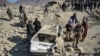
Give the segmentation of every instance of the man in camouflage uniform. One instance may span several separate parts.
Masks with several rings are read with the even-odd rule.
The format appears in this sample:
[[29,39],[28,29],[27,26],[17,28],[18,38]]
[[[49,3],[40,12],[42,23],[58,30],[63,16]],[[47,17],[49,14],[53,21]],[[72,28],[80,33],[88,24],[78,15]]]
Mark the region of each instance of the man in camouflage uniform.
[[78,23],[74,29],[74,38],[73,43],[73,47],[76,47],[76,49],[79,42],[82,38],[83,31],[83,27],[81,23]]
[[9,7],[7,10],[7,12],[10,22],[13,18],[13,15],[11,10],[10,9]]

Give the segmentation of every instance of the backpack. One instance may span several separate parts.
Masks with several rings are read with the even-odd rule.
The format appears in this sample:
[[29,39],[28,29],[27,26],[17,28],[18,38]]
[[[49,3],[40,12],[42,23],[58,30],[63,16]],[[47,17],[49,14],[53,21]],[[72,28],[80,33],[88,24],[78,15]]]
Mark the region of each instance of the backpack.
[[71,31],[72,30],[72,26],[70,24],[66,24],[66,26],[65,26],[67,31]]

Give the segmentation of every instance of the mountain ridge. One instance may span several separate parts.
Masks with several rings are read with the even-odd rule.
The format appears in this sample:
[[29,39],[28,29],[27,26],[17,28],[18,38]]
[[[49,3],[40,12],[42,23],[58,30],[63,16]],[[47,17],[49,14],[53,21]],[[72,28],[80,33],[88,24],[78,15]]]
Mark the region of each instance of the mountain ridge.
[[6,0],[0,0],[1,3],[0,4],[2,3],[6,3],[8,5],[20,5],[27,4],[36,5],[41,4],[45,4],[51,1],[57,1],[55,0],[20,0],[14,3],[11,3]]

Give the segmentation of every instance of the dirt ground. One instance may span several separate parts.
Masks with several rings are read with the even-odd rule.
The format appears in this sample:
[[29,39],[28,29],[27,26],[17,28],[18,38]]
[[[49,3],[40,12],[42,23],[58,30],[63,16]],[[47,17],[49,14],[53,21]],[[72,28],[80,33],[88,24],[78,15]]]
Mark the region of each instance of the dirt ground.
[[[71,17],[73,13],[77,13],[77,17],[79,21],[82,21],[83,17],[83,16],[87,16],[89,20],[88,22],[89,26],[88,33],[87,37],[84,42],[80,42],[78,46],[83,48],[83,51],[86,53],[93,54],[93,56],[98,55],[96,56],[100,56],[100,21],[99,23],[100,18],[97,21],[97,18],[93,16],[96,16],[97,14],[92,14],[92,12],[95,13],[95,10],[91,11],[93,12],[85,11],[82,12],[78,11],[68,11],[64,12],[60,9],[56,9],[54,10],[55,7],[58,7],[56,5],[52,7],[50,7],[49,12],[48,14],[43,14],[43,7],[41,6],[32,6],[28,5],[26,6],[25,4],[25,9],[28,19],[34,21],[34,18],[37,18],[35,17],[39,18],[40,22],[41,20],[42,26],[45,25],[52,25],[58,22],[60,22],[63,26],[64,27],[68,21],[70,17],[70,15]],[[26,34],[27,32],[26,33],[26,28],[21,28],[20,26],[20,22],[18,17],[17,16],[19,15],[18,10],[18,6],[12,6],[10,7],[13,12],[14,16],[15,16],[13,20],[11,21],[10,22],[6,13],[6,8],[4,8],[0,9],[0,56],[32,56],[32,55],[29,50],[29,46],[28,43],[23,43],[23,39],[27,38]],[[61,17],[58,17],[58,21],[56,15],[58,15]],[[99,12],[100,12],[100,10],[96,10]],[[73,42],[68,43],[70,44]],[[100,14],[98,14],[99,16],[100,16]]]

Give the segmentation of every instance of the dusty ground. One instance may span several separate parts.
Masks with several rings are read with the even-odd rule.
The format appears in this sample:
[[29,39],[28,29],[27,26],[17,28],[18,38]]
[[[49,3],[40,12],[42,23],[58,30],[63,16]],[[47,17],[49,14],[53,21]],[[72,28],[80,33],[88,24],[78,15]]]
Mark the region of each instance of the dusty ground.
[[[41,20],[42,26],[46,24],[50,24],[50,25],[54,24],[59,21],[59,23],[60,21],[62,25],[65,26],[65,25],[68,21],[68,20],[73,13],[76,12],[77,12],[77,17],[79,21],[82,21],[83,16],[88,16],[89,18],[89,28],[87,38],[86,37],[85,42],[79,42],[81,43],[77,46],[84,48],[83,49],[85,53],[96,54],[96,53],[99,54],[99,55],[96,56],[100,56],[100,27],[100,22],[97,22],[100,20],[93,20],[97,18],[94,18],[91,14],[93,13],[89,12],[90,13],[85,12],[73,11],[62,12],[62,10],[60,9],[56,9],[54,10],[53,8],[57,7],[55,4],[55,6],[50,8],[49,13],[49,14],[44,15],[43,12],[43,7],[39,6],[24,6],[26,7],[25,10],[27,15],[30,21],[31,19],[33,22],[35,17],[39,18],[40,22]],[[32,55],[29,51],[27,45],[27,43],[23,43],[22,40],[26,38],[27,38],[26,35],[26,30],[25,28],[21,28],[19,25],[20,23],[18,17],[17,18],[18,12],[18,7],[10,7],[13,12],[14,15],[16,15],[12,21],[9,21],[9,20],[6,13],[6,8],[4,8],[0,9],[0,56],[7,56],[5,55],[10,56],[32,56]],[[59,20],[56,19],[58,18],[54,15],[60,15],[60,17],[58,17]],[[100,13],[100,10],[98,10],[99,11]],[[98,14],[99,15],[100,17],[100,14]]]

